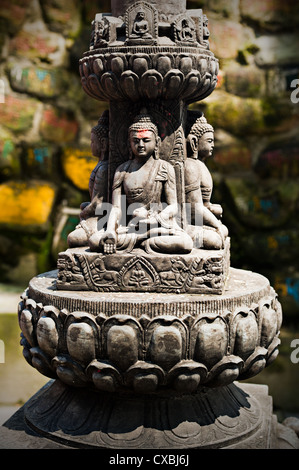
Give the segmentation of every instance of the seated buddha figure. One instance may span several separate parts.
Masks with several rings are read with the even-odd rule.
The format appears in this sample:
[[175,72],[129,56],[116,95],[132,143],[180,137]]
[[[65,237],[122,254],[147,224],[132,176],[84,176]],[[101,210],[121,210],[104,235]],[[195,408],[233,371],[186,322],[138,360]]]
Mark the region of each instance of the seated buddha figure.
[[91,147],[92,155],[98,158],[98,161],[90,176],[89,185],[90,202],[85,202],[81,204],[80,221],[75,230],[68,235],[68,246],[73,247],[88,246],[88,240],[91,235],[98,230],[98,225],[99,217],[95,215],[101,213],[101,207],[103,203],[107,201],[108,179],[109,136],[109,120],[108,111],[104,111],[96,126],[91,129]]
[[130,38],[152,38],[151,34],[149,32],[149,26],[147,21],[146,18],[145,12],[141,9],[140,9],[137,14],[135,20],[133,24],[132,32],[130,36]]
[[169,162],[159,159],[159,148],[160,140],[157,127],[145,110],[142,114],[138,115],[129,129],[129,139],[131,158],[119,166],[115,172],[112,190],[112,207],[108,219],[106,230],[103,234],[99,232],[93,235],[89,240],[89,246],[92,251],[102,251],[106,254],[117,252],[129,252],[138,247],[143,249],[147,252],[170,253],[189,253],[193,247],[192,239],[185,231],[180,228],[175,218],[178,210],[177,203],[176,185],[174,168]]
[[205,117],[202,116],[196,120],[191,129],[187,138],[191,153],[185,162],[185,200],[191,211],[191,223],[188,228],[188,232],[194,241],[199,240],[194,244],[198,247],[209,249],[219,249],[223,248],[225,239],[228,235],[228,231],[225,225],[221,223],[222,207],[218,204],[211,204],[211,197],[213,186],[212,176],[205,163],[206,159],[212,155],[214,144],[214,130],[212,126],[208,124]]

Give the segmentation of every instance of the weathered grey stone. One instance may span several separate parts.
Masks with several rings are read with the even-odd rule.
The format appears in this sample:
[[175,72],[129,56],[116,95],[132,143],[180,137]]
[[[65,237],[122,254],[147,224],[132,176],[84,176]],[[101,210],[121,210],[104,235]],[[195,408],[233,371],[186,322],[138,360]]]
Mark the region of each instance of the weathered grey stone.
[[278,0],[254,0],[249,2],[246,0],[240,0],[240,9],[241,17],[247,20],[253,21],[263,28],[272,31],[284,30],[286,24],[290,28],[298,27],[299,17],[298,3],[294,2],[282,2]]
[[74,0],[68,1],[67,3],[59,0],[46,0],[41,3],[41,7],[46,20],[49,26],[49,28],[53,31],[62,33],[66,36],[74,36],[78,34],[80,30],[81,23],[81,19],[80,10],[78,7],[78,3]]
[[294,431],[299,438],[299,421],[298,417],[290,416],[283,421],[283,425],[288,427]]
[[262,35],[255,40],[255,44],[259,49],[255,56],[256,64],[260,67],[281,67],[291,65],[293,66],[298,65],[299,61],[298,56],[299,37],[288,33],[282,33],[278,35]]
[[255,98],[243,98],[226,92],[220,89],[215,91],[212,95],[205,100],[205,114],[209,122],[216,128],[221,128],[228,132],[240,137],[244,135],[253,135],[265,129],[263,105],[262,100]]
[[219,59],[237,59],[238,51],[245,49],[249,46],[254,43],[255,36],[253,30],[247,26],[244,26],[230,19],[222,19],[216,14],[211,13],[209,16],[209,26],[212,33],[210,39],[210,45],[211,49]]
[[[171,0],[162,3],[156,0],[154,0],[150,3],[152,3],[154,7],[158,9],[159,13],[165,15],[165,16],[170,15],[185,13],[186,9],[186,0]],[[133,0],[111,0],[111,9],[112,15],[117,17],[122,15],[126,12],[127,8],[131,6],[132,4],[137,3]]]
[[265,75],[263,71],[252,65],[244,66],[230,64],[228,68],[224,67],[225,77],[224,79],[225,83],[225,87],[226,91],[235,95],[243,97],[250,97],[255,98],[262,97],[265,93],[266,84]]

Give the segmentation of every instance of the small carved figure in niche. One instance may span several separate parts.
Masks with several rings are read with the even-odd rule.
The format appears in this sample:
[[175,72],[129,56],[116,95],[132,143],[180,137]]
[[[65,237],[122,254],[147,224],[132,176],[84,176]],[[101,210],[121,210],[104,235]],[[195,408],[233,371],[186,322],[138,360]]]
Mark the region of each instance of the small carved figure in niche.
[[203,41],[204,45],[206,45],[209,50],[209,41],[210,33],[208,27],[208,19],[206,15],[204,13],[203,18]]
[[191,18],[183,17],[179,17],[175,22],[173,26],[174,28],[175,35],[175,39],[180,42],[195,42],[196,40],[195,29],[195,25],[192,19]]
[[130,38],[143,38],[145,39],[152,38],[152,36],[149,32],[149,26],[148,22],[145,17],[145,12],[141,9],[140,9],[137,14],[135,20],[133,24],[132,32],[130,36]]
[[95,37],[94,44],[95,42],[95,47],[104,47],[108,44],[109,34],[109,23],[104,19],[102,19],[96,23],[95,32]]
[[194,28],[190,24],[187,19],[183,19],[182,22],[182,27],[180,33],[180,37],[181,41],[193,41],[194,37]]
[[130,45],[139,45],[143,44],[152,45],[157,43],[158,33],[158,13],[156,8],[150,3],[142,1],[137,1],[130,6],[126,11],[125,17],[126,29],[126,42]]
[[108,168],[109,146],[109,118],[108,111],[105,111],[99,120],[97,125],[92,128],[91,133],[91,149],[93,156],[98,157],[98,162],[91,174],[89,182],[89,186],[90,202],[85,202],[81,204],[80,222],[77,226],[75,230],[68,235],[68,243],[69,247],[88,246],[88,240],[91,235],[98,230],[98,222],[101,217],[101,208],[103,203],[107,201],[108,181]]
[[198,239],[203,247],[209,249],[221,249],[224,245],[224,241],[228,234],[227,228],[222,223],[219,219],[222,217],[222,207],[218,204],[213,204],[210,202],[213,186],[212,176],[204,162],[207,158],[211,156],[214,148],[214,130],[212,126],[208,124],[204,116],[200,116],[193,125],[187,138],[187,142],[191,151],[191,155],[186,159],[185,166],[185,183],[186,203],[190,205],[191,209],[191,225],[189,225],[188,231],[194,240]]
[[[157,127],[145,110],[137,117],[129,129],[129,141],[132,153],[131,158],[116,169],[112,191],[112,206],[107,225],[107,229],[104,234],[96,233],[89,239],[89,244],[92,251],[104,251],[107,255],[119,251],[132,251],[134,247],[141,247],[148,252],[173,253],[187,253],[192,250],[193,244],[189,235],[179,227],[175,219],[178,210],[174,167],[170,163],[159,159],[159,148],[160,140]],[[126,202],[126,214],[122,213],[121,201],[124,194]],[[125,217],[125,226],[120,226],[120,220]]]
[[150,282],[150,280],[146,275],[143,269],[142,268],[140,263],[136,263],[129,280],[128,283],[129,286],[133,286],[142,287],[147,286]]

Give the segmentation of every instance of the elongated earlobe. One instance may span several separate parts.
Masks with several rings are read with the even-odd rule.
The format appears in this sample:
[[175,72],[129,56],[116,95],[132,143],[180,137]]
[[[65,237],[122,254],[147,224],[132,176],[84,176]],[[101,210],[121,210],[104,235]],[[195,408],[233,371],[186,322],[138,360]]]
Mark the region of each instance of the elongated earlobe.
[[193,158],[196,158],[197,154],[198,138],[194,135],[190,135],[189,137],[189,141],[191,149],[193,154]]

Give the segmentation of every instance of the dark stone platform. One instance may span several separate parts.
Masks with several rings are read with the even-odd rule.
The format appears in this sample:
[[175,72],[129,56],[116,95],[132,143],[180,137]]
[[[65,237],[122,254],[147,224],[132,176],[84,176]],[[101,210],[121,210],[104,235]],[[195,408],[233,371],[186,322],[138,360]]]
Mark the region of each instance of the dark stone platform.
[[226,387],[206,390],[198,394],[178,396],[149,395],[139,396],[106,394],[68,387],[59,381],[50,381],[0,428],[0,449],[121,449],[125,450],[142,449],[184,449],[187,455],[191,449],[299,449],[299,440],[294,431],[278,423],[272,409],[272,398],[268,394],[267,386],[262,385],[234,383]]

